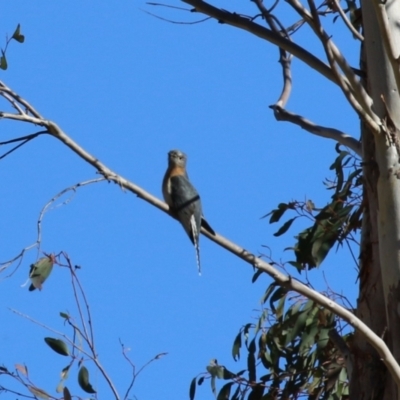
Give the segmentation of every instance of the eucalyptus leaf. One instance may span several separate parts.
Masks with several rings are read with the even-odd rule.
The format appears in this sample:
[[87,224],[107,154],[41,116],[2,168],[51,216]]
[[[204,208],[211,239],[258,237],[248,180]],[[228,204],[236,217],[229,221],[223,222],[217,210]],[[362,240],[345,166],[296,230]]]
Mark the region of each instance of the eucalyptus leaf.
[[89,381],[89,373],[86,367],[82,366],[79,371],[78,376],[78,381],[79,385],[86,393],[90,393],[91,394],[96,393]]

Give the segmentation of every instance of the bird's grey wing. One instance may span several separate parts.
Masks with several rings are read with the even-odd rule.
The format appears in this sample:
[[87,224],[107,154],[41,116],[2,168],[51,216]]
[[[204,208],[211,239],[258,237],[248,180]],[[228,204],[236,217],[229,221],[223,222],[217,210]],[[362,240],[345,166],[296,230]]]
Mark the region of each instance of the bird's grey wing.
[[191,218],[194,217],[198,237],[201,225],[201,217],[202,213],[201,206],[200,197],[197,191],[187,178],[184,176],[181,175],[177,176],[170,177],[171,185],[171,194],[170,192],[172,206],[172,210],[176,215],[184,227],[193,243],[195,240],[192,233]]

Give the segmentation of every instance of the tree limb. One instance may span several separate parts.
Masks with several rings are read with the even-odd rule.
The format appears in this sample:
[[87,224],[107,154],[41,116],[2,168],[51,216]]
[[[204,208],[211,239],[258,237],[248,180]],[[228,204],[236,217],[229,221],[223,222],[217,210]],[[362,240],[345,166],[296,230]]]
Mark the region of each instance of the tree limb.
[[[372,100],[363,87],[356,76],[353,70],[348,64],[346,59],[331,39],[324,30],[320,22],[318,13],[313,0],[308,0],[310,7],[311,13],[297,0],[287,0],[288,2],[308,24],[313,30],[323,45],[332,70],[336,77],[337,82],[350,104],[361,118],[366,121],[370,128],[375,134],[379,134],[381,126],[379,118],[372,109]],[[344,76],[338,71],[337,64],[343,72]]]
[[337,81],[330,67],[304,48],[260,25],[255,23],[249,19],[228,11],[217,8],[209,4],[202,0],[180,0],[193,6],[196,12],[200,12],[209,16],[219,21],[219,22],[228,24],[249,32],[280,47],[295,56],[320,73],[328,79],[337,84]]
[[311,133],[318,136],[334,140],[350,149],[355,152],[358,156],[362,157],[362,150],[361,143],[357,140],[349,135],[339,130],[314,124],[314,123],[307,119],[299,115],[290,112],[276,105],[273,105],[269,107],[274,110],[275,118],[279,121],[287,121],[297,125]]
[[345,13],[338,0],[333,0],[333,2],[337,10],[345,24],[354,36],[362,42],[363,40],[364,42],[364,37],[356,30],[351,22],[347,17]]

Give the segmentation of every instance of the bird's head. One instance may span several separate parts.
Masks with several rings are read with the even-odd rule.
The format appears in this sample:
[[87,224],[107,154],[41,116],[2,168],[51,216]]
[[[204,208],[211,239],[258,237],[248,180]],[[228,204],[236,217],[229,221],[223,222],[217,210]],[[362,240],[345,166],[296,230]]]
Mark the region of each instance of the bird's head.
[[168,162],[170,167],[178,166],[179,167],[183,167],[183,169],[186,165],[187,158],[186,154],[178,150],[171,150],[168,154]]

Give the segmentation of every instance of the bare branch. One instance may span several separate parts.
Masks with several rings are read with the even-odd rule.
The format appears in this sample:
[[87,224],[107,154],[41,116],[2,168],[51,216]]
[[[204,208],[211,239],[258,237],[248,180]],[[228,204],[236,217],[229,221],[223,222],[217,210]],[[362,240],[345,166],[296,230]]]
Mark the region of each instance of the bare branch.
[[338,0],[332,0],[336,9],[339,13],[345,24],[354,36],[361,41],[364,41],[364,37],[356,30],[351,22],[347,17],[345,13]]
[[0,96],[1,95],[8,101],[9,101],[13,108],[14,107],[16,109],[19,114],[24,114],[24,112],[17,102],[13,99],[14,98],[7,93],[5,92],[0,92]]
[[[317,35],[324,47],[329,63],[339,85],[347,99],[359,116],[364,120],[375,134],[379,134],[381,125],[380,118],[372,111],[372,100],[359,81],[353,70],[348,64],[346,59],[331,39],[324,30],[320,22],[318,13],[313,0],[308,0],[312,14],[297,0],[286,0],[305,20]],[[336,64],[341,68],[345,76],[342,76],[337,67]]]
[[195,11],[205,14],[215,19],[221,23],[225,23],[237,27],[272,43],[292,54],[333,82],[337,84],[337,80],[329,66],[323,62],[311,53],[306,50],[302,47],[260,25],[255,23],[249,19],[228,11],[217,8],[201,0],[181,0],[185,3],[192,5],[195,9]]
[[[29,116],[30,115],[24,113],[20,115],[21,114],[17,114],[2,112],[0,112],[0,118],[8,119],[13,120],[32,123],[33,124],[45,127],[46,125],[45,120],[39,117],[35,117]],[[0,91],[1,93],[1,89],[0,87]]]
[[10,89],[7,85],[0,81],[0,93],[6,93],[10,96],[17,102],[21,105],[36,118],[42,118],[42,117],[33,107],[17,94]]
[[339,130],[314,124],[313,122],[299,115],[290,112],[276,105],[273,105],[269,107],[274,110],[275,118],[279,121],[287,121],[297,125],[311,133],[321,137],[328,138],[334,140],[343,145],[347,147],[361,157],[362,153],[361,143],[359,141],[352,137]]
[[[279,61],[282,65],[283,81],[284,82],[281,94],[276,104],[284,108],[287,103],[291,92],[292,86],[291,61],[292,56],[279,46],[280,57]],[[265,7],[263,0],[254,0],[254,1],[268,24],[271,30],[277,34],[291,41],[290,36],[283,26],[271,13],[272,12]],[[275,3],[271,8],[271,10],[275,7],[277,3]],[[276,26],[279,25],[280,29]]]

